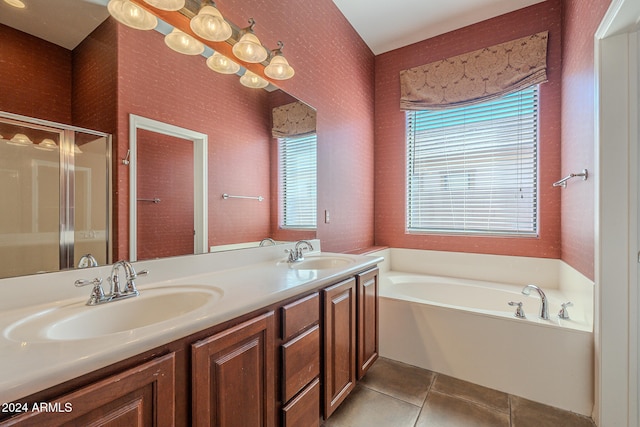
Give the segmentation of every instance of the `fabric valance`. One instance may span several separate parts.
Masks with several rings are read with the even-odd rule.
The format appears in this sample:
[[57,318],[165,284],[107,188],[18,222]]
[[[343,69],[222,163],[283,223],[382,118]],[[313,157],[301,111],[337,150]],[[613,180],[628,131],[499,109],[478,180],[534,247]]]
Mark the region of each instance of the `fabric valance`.
[[438,110],[463,106],[486,101],[547,81],[546,66],[548,31],[529,36],[406,70],[400,71],[401,93],[400,106],[402,110]]
[[272,133],[274,138],[297,136],[313,133],[316,131],[316,111],[305,103],[299,101],[273,108],[272,113]]

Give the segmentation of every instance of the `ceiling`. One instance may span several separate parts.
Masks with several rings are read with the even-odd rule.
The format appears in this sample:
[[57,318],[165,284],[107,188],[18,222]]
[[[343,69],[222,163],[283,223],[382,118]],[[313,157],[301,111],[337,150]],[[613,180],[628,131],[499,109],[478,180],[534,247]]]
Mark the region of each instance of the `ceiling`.
[[[538,3],[545,0],[396,0],[392,2],[377,0],[332,0],[370,48],[376,55],[512,11]],[[109,0],[23,0],[28,6],[24,9],[17,9],[0,0],[0,23],[4,24],[49,41],[71,50],[108,17],[108,13],[105,7]],[[47,18],[34,20],[33,16],[45,17]],[[72,9],[74,13],[64,12]]]
[[545,0],[397,0],[393,1],[373,0],[332,0],[369,47],[376,55],[436,36],[472,24],[544,1]]
[[[0,23],[51,42],[70,50],[74,48],[89,34],[109,16],[106,6],[109,0],[23,0],[26,5],[25,9],[17,9],[0,0]],[[74,13],[69,13],[70,9]]]

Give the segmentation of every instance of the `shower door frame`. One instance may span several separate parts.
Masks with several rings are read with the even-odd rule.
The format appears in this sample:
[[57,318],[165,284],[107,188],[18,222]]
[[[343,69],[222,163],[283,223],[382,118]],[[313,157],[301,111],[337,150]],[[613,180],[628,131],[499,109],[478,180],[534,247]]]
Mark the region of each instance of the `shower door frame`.
[[112,138],[111,134],[55,122],[0,111],[0,120],[11,125],[24,126],[60,134],[59,159],[59,270],[75,268],[74,252],[75,244],[75,160],[74,148],[76,132],[102,137],[106,139],[106,192],[107,196],[106,203],[106,255],[107,263],[112,263],[112,183],[112,157],[111,153],[112,147]]

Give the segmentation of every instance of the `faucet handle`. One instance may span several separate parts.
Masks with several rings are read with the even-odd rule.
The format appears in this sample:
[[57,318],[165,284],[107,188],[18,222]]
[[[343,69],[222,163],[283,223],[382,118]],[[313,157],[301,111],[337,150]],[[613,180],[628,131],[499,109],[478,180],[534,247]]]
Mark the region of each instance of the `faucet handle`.
[[573,303],[569,301],[570,302],[563,303],[561,304],[561,308],[558,314],[558,317],[562,319],[570,319],[569,312],[568,314],[567,307],[573,306]]
[[517,306],[514,316],[518,318],[522,318],[522,319],[526,318],[525,313],[522,307],[523,303],[521,302],[517,302],[511,301],[507,303],[511,306]]
[[93,280],[83,279],[79,279],[74,282],[75,287],[81,287],[90,285],[99,286],[103,283],[103,279],[99,278],[94,278]]
[[102,286],[103,279],[99,278],[96,278],[92,280],[80,279],[75,281],[74,284],[77,287],[81,287],[89,285],[94,285],[89,299],[86,304],[91,306],[96,305],[104,301],[106,297],[105,296]]
[[133,279],[137,278],[138,277],[143,277],[148,275],[149,274],[149,270],[143,270],[139,272],[136,272],[132,278]]
[[296,261],[297,259],[297,251],[294,249],[285,249],[284,251],[287,255],[288,253],[288,262],[291,263]]

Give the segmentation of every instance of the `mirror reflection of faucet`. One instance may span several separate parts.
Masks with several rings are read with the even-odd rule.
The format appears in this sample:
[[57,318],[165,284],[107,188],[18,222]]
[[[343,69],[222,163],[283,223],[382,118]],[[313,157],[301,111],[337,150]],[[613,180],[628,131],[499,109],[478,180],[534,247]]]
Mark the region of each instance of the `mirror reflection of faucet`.
[[96,259],[93,255],[89,253],[82,256],[79,261],[77,267],[80,268],[96,267],[99,265]]
[[262,239],[259,245],[261,247],[269,245],[276,245],[276,244],[275,240],[269,237],[267,238]]

